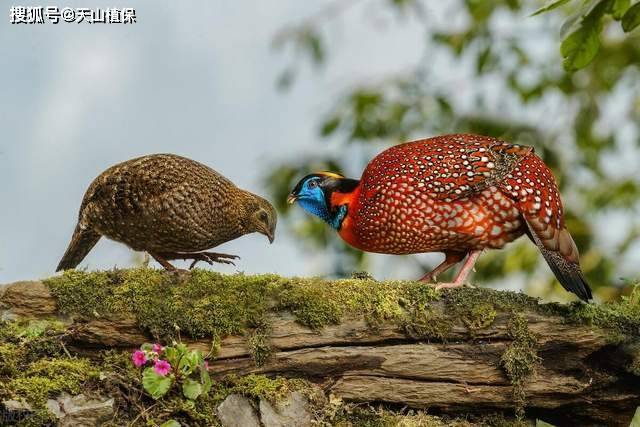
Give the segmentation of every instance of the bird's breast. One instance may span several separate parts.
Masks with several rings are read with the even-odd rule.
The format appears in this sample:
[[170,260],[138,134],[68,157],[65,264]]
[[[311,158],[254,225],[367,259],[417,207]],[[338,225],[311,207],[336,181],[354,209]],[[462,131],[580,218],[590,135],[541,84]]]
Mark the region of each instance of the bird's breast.
[[340,236],[351,245],[364,251],[393,254],[405,254],[446,250],[451,249],[468,249],[488,247],[500,247],[522,234],[522,226],[520,214],[511,200],[494,186],[473,197],[447,201],[441,200],[414,185],[408,180],[400,180],[390,185],[385,185],[378,190],[360,194],[346,218],[340,231]]

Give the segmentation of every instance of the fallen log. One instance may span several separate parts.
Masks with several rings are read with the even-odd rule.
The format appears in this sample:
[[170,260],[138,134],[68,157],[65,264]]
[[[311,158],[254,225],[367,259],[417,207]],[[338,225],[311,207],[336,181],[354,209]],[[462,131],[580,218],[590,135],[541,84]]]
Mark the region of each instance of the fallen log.
[[148,341],[180,339],[191,347],[215,354],[208,364],[211,373],[218,381],[230,375],[262,374],[272,377],[304,378],[320,386],[324,393],[347,402],[383,404],[392,409],[410,408],[425,409],[430,413],[455,417],[496,413],[523,419],[540,419],[558,425],[628,425],[640,401],[640,312],[639,293],[618,304],[543,304],[524,295],[483,289],[461,289],[439,292],[425,284],[413,282],[380,282],[357,279],[330,281],[265,276],[223,275],[197,270],[183,279],[150,269],[94,273],[72,272],[48,280],[8,284],[0,289],[0,312],[2,319],[56,319],[63,322],[66,350],[90,358],[104,349],[131,350]]

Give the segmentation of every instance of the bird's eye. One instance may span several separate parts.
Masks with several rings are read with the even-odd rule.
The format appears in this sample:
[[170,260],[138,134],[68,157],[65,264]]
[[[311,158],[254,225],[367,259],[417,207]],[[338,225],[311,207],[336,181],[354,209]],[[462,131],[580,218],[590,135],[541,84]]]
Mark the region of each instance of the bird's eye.
[[261,211],[259,215],[259,219],[264,222],[267,222],[268,217],[266,213],[267,212]]
[[308,187],[309,189],[313,189],[317,187],[318,186],[318,182],[317,180],[313,180],[308,182]]

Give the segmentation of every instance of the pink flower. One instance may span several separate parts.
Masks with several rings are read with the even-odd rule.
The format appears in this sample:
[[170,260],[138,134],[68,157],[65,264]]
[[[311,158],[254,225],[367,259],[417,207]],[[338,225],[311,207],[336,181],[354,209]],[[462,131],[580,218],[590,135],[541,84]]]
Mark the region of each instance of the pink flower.
[[163,348],[162,345],[158,343],[152,345],[152,351],[159,354],[161,352],[164,350],[164,346]]
[[208,371],[209,367],[208,361],[204,361],[204,367],[206,371],[207,369]]
[[143,351],[137,350],[132,355],[132,360],[135,366],[139,368],[146,364],[147,360],[147,358],[144,352]]
[[165,376],[169,373],[171,369],[171,365],[165,360],[160,359],[156,361],[154,366],[154,370],[157,374],[161,376]]

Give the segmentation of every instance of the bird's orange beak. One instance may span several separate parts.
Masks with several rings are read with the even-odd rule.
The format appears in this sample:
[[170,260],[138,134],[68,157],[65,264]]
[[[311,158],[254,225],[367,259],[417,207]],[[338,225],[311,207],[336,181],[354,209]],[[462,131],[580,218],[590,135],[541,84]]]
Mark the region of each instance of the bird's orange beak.
[[287,198],[287,202],[288,204],[292,204],[296,201],[297,201],[298,198],[299,197],[293,194],[289,194]]

